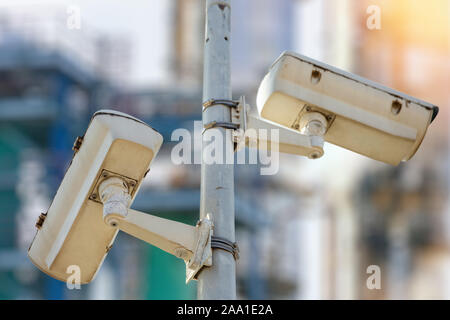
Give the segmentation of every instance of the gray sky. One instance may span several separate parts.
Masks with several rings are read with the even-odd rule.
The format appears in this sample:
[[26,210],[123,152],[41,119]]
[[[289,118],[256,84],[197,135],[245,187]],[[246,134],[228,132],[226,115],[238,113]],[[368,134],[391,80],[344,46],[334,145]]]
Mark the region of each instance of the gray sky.
[[171,1],[151,0],[130,0],[126,1],[120,0],[1,0],[0,7],[5,6],[21,6],[25,8],[30,4],[30,9],[36,5],[46,5],[50,4],[76,6],[80,8],[82,29],[84,23],[93,29],[103,33],[123,35],[129,37],[133,44],[133,52],[130,80],[137,85],[147,86],[151,85],[156,86],[167,84],[166,63],[165,57],[169,47],[170,35],[167,26]]

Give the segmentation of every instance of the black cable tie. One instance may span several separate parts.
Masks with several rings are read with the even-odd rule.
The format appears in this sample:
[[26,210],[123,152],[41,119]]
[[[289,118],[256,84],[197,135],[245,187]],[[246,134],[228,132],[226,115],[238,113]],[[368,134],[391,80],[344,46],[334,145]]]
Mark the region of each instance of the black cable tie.
[[203,110],[204,112],[207,108],[218,105],[222,105],[233,108],[237,108],[238,104],[239,106],[239,101],[223,99],[209,99],[203,103]]
[[236,123],[228,122],[221,122],[213,121],[209,123],[204,125],[204,130],[209,129],[217,127],[219,127],[227,129],[231,129],[235,130],[239,129],[240,125]]
[[235,260],[239,260],[239,248],[236,242],[232,242],[226,239],[221,237],[211,236],[211,248],[221,249],[230,252],[233,256]]

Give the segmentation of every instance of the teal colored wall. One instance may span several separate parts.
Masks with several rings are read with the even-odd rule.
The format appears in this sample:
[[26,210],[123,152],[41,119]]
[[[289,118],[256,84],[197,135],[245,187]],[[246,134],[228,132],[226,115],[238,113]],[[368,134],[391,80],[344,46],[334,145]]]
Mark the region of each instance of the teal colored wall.
[[[143,298],[152,300],[165,299],[171,300],[186,299],[196,299],[196,295],[197,285],[196,281],[192,281],[188,284],[185,283],[185,279],[186,269],[184,261],[156,247],[149,245],[146,252],[147,262],[146,273],[143,278],[146,279],[146,284],[143,289]],[[158,215],[161,217],[174,220],[188,224],[195,225],[198,219],[199,212],[190,212],[186,213],[176,214],[167,213]]]

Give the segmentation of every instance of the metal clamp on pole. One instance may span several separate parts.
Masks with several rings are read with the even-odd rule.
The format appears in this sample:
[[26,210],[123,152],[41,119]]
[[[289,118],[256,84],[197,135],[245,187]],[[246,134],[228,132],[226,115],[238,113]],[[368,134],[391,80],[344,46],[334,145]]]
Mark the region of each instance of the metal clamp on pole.
[[239,129],[240,125],[232,122],[221,122],[213,121],[204,125],[204,130],[210,129],[212,128],[219,127],[227,129],[231,129],[234,130]]
[[195,247],[192,255],[189,260],[185,260],[186,266],[186,283],[192,280],[197,280],[197,275],[200,270],[205,266],[212,266],[212,253],[211,240],[213,229],[213,224],[209,213],[205,218],[200,220],[197,224],[198,235]]
[[[207,110],[207,108],[218,105],[221,105],[233,108],[233,110],[237,109],[239,107],[240,101],[231,100],[225,99],[212,99],[205,101],[203,104],[203,111]],[[219,127],[221,128],[228,129],[236,130],[240,128],[240,124],[232,121],[233,122],[223,122],[213,121],[204,125],[204,129],[203,132],[208,129]]]
[[247,115],[245,97],[241,96],[239,100],[211,99],[203,103],[203,111],[212,106],[217,105],[224,105],[231,108],[231,122],[221,122],[213,121],[208,123],[204,125],[204,129],[202,134],[208,129],[219,127],[233,130],[234,152],[240,149],[245,145],[245,141],[242,139],[244,135],[246,129]]
[[239,260],[239,248],[236,242],[232,242],[224,238],[213,236],[211,236],[211,248],[215,248],[224,250],[230,252],[233,256],[235,260]]
[[203,103],[203,111],[204,111],[208,108],[217,105],[222,105],[233,108],[237,108],[238,104],[239,106],[239,101],[224,99],[209,99]]

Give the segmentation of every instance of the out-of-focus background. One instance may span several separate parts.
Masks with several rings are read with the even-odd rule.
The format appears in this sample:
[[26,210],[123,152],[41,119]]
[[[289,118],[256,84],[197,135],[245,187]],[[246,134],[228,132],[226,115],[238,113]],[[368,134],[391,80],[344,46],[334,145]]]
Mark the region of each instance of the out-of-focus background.
[[[256,90],[268,67],[283,50],[292,50],[391,87],[440,106],[440,113],[429,129],[420,149],[411,161],[393,167],[327,144],[324,157],[317,161],[282,154],[279,174],[261,177],[257,165],[236,165],[236,195],[237,239],[242,253],[237,265],[238,299],[408,299],[427,298],[450,299],[449,125],[450,87],[450,5],[448,0],[232,0],[232,81],[234,98],[243,94],[254,104]],[[2,0],[0,4],[0,299],[195,299],[196,283],[184,284],[185,266],[183,261],[121,232],[95,281],[79,290],[68,290],[66,285],[43,274],[26,257],[27,249],[36,231],[34,224],[41,211],[45,213],[73,154],[71,148],[76,136],[83,134],[93,113],[102,107],[127,112],[149,123],[164,135],[165,142],[132,208],[193,224],[198,220],[200,165],[174,165],[170,159],[172,131],[178,128],[193,129],[193,120],[201,120],[202,62],[204,23],[204,3],[200,0],[133,1],[99,0],[46,1]],[[367,268],[374,265],[381,269],[381,288],[369,290]],[[378,11],[381,19],[377,29],[373,19]]]

